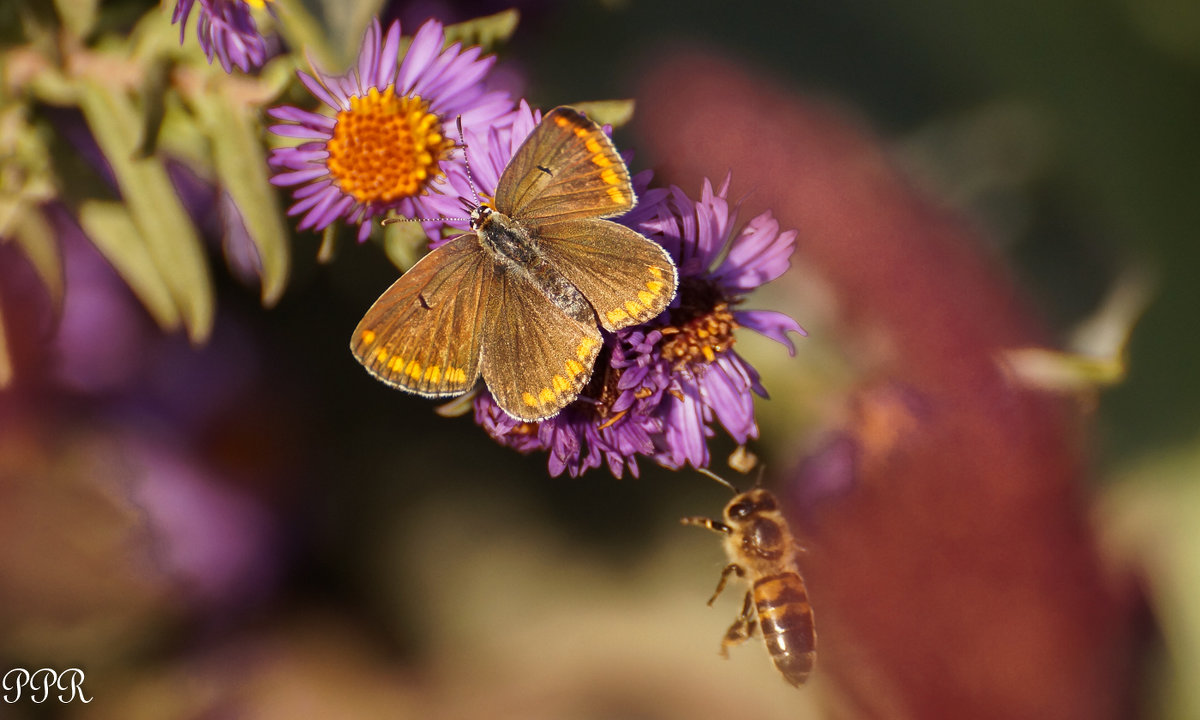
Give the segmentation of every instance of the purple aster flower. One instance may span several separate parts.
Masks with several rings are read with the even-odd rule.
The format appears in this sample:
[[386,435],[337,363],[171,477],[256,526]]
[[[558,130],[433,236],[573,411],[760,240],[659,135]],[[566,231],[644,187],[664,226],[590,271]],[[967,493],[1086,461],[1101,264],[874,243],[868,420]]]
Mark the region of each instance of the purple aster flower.
[[[197,26],[197,38],[210,64],[215,54],[226,73],[231,72],[231,68],[236,65],[243,73],[262,65],[266,59],[267,49],[265,40],[259,33],[250,8],[263,9],[269,0],[199,0],[200,10]],[[181,43],[184,39],[188,19],[196,0],[177,0],[171,23],[179,23]]]
[[707,466],[709,460],[706,439],[712,435],[712,422],[716,421],[740,444],[758,436],[751,392],[767,398],[755,369],[733,349],[735,328],[746,327],[781,343],[794,355],[795,349],[787,333],[807,334],[792,317],[770,310],[735,310],[749,291],[782,275],[789,268],[797,232],[780,232],[780,226],[768,210],[737,231],[736,211],[727,200],[729,177],[715,193],[710,182],[705,181],[700,201],[693,201],[674,186],[660,204],[630,214],[627,222],[661,244],[678,260],[681,281],[676,301],[660,319],[663,338],[649,364],[648,374],[670,377],[671,390],[656,411],[664,418],[664,433],[654,459],[670,468]]
[[[680,273],[679,293],[671,308],[646,325],[623,329],[607,337],[591,382],[578,399],[555,417],[536,423],[521,422],[506,415],[484,390],[474,399],[475,419],[496,440],[521,452],[548,451],[551,475],[567,471],[572,477],[604,463],[618,478],[626,467],[637,476],[637,456],[645,456],[669,468],[709,465],[708,442],[717,423],[740,444],[758,436],[751,392],[767,397],[754,368],[733,349],[736,328],[746,327],[782,343],[794,354],[788,332],[806,333],[791,317],[774,311],[736,309],[749,291],[780,276],[789,266],[796,239],[795,231],[782,232],[770,213],[760,214],[739,230],[735,210],[727,201],[728,178],[716,192],[706,180],[699,202],[691,200],[678,188],[646,190],[647,173],[634,179],[643,202],[620,220],[663,245],[675,257]],[[525,135],[514,132],[511,144],[517,147]],[[488,145],[500,157],[502,144]]]
[[367,30],[356,67],[341,76],[299,73],[302,83],[334,113],[323,114],[286,106],[270,109],[269,116],[287,123],[270,127],[276,135],[301,139],[301,145],[273,149],[268,162],[278,170],[271,181],[278,186],[296,186],[289,215],[304,215],[298,228],[322,230],[338,219],[359,224],[358,240],[364,240],[370,232],[373,218],[393,212],[410,217],[432,218],[463,214],[457,195],[431,191],[464,173],[462,153],[454,153],[457,118],[461,117],[465,133],[493,126],[509,118],[513,103],[506,92],[486,92],[483,82],[495,58],[480,58],[480,47],[463,50],[458,43],[446,48],[442,24],[431,20],[420,27],[406,53],[400,58],[401,25],[393,22],[385,36],[377,19]]

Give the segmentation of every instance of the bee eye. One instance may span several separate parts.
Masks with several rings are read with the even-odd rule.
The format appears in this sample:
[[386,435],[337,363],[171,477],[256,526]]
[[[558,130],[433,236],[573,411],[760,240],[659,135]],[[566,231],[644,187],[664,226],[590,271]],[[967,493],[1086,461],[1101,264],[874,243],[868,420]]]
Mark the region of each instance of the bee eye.
[[728,506],[727,513],[730,519],[737,520],[743,519],[749,515],[754,509],[754,505],[747,501],[741,501]]
[[754,544],[762,550],[772,549],[782,542],[782,533],[779,527],[775,523],[769,522],[760,522],[755,524],[751,532]]
[[764,511],[773,511],[777,509],[775,498],[769,492],[761,492],[755,499],[755,504],[758,509]]

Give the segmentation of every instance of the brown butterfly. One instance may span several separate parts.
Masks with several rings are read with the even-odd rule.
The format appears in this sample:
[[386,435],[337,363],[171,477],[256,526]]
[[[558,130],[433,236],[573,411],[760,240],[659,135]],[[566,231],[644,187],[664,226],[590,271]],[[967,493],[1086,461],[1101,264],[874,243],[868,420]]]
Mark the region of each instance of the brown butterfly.
[[559,107],[547,113],[518,150],[498,180],[493,208],[481,203],[470,214],[471,232],[451,240],[422,258],[374,303],[354,332],[350,348],[367,370],[387,384],[427,397],[457,396],[473,388],[480,374],[500,407],[518,420],[535,421],[553,417],[576,398],[588,382],[603,341],[598,326],[610,332],[655,318],[674,299],[678,271],[666,250],[633,230],[605,219],[628,212],[636,202],[627,167],[600,126],[572,108]]

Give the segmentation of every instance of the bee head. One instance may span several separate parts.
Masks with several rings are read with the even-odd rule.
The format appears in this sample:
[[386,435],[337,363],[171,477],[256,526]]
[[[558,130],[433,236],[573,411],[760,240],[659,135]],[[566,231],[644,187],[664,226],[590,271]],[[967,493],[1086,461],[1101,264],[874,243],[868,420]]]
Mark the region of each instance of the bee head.
[[726,520],[741,534],[742,550],[749,555],[769,560],[778,559],[784,553],[787,540],[782,519],[779,515],[777,502],[771,493],[761,488],[757,488],[736,496],[725,509]]
[[761,488],[757,488],[740,494],[730,502],[725,511],[726,517],[731,523],[738,524],[744,522],[753,515],[776,511],[778,507],[774,496],[769,492]]

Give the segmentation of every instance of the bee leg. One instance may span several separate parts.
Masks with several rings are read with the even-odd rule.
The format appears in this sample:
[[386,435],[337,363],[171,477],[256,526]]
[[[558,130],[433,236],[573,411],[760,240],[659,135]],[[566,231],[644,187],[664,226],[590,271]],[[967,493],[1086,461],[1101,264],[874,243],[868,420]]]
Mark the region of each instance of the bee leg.
[[758,627],[755,615],[755,608],[753,603],[752,592],[747,591],[741,612],[727,631],[722,641],[722,645],[719,652],[724,657],[728,657],[728,648],[740,644],[754,635]]
[[745,577],[745,569],[735,563],[731,563],[724,568],[722,572],[716,589],[707,603],[710,607],[724,589],[727,583],[729,575],[735,574],[740,578]]

